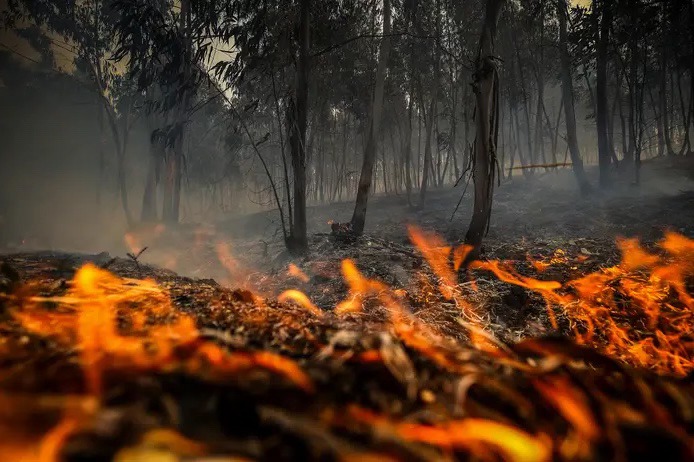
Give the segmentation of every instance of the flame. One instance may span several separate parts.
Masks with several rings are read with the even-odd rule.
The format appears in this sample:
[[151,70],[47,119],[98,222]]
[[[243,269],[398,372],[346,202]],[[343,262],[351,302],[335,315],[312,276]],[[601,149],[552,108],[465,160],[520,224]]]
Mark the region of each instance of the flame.
[[592,411],[591,411],[584,395],[577,389],[565,378],[546,378],[548,379],[534,381],[535,387],[546,400],[559,411],[559,412],[589,444],[600,437],[600,431]]
[[[548,260],[537,260],[528,255],[525,257],[538,272],[543,272],[554,266],[560,265],[564,265],[570,263],[570,260],[566,253],[563,249],[556,249],[553,254]],[[582,255],[578,258],[587,258],[586,256]]]
[[68,437],[74,433],[79,427],[79,423],[77,419],[67,417],[64,419],[48,433],[44,437],[41,442],[39,448],[38,462],[54,462],[60,460],[59,455],[60,451]]
[[335,309],[335,314],[344,314],[362,311],[364,299],[370,295],[384,295],[386,298],[386,307],[390,309],[398,309],[400,306],[388,297],[389,288],[384,284],[378,281],[372,280],[365,277],[361,274],[356,265],[352,260],[346,259],[342,261],[342,272],[345,280],[349,286],[349,295],[347,299],[339,303]]
[[[268,351],[232,351],[202,337],[193,317],[174,307],[166,291],[152,280],[123,279],[89,263],[77,271],[65,295],[52,297],[16,297],[10,314],[27,330],[75,349],[84,377],[86,394],[99,403],[114,372],[182,372],[209,380],[224,380],[241,373],[261,369],[281,377],[308,393],[314,391],[313,382],[296,361]],[[535,293],[544,298],[553,326],[559,327],[558,312],[571,328],[572,337],[626,363],[683,376],[694,370],[691,335],[694,330],[694,301],[686,284],[694,274],[694,240],[669,232],[658,245],[659,252],[646,250],[636,239],[620,239],[617,244],[623,256],[619,264],[567,281],[544,280],[520,273],[513,263],[493,260],[472,262],[469,267],[472,272],[489,271],[500,280]],[[471,343],[497,365],[535,373],[529,382],[535,391],[567,424],[570,432],[556,447],[546,434],[526,432],[508,422],[476,417],[439,421],[428,425],[394,419],[351,405],[343,416],[332,417],[331,424],[342,425],[346,420],[368,425],[375,433],[435,447],[443,451],[464,450],[481,459],[499,458],[516,461],[548,461],[554,453],[590,456],[589,450],[603,437],[598,420],[606,418],[593,410],[586,392],[562,375],[544,376],[542,366],[522,360],[488,332],[481,307],[471,304],[457,274],[470,253],[470,246],[448,246],[441,237],[411,227],[408,234],[432,271],[419,274],[426,302],[443,303],[460,311],[459,324],[468,332]],[[335,305],[334,316],[312,302],[306,294],[293,288],[278,296],[279,302],[292,302],[321,320],[361,316],[372,304],[385,311],[388,332],[408,349],[401,354],[416,351],[434,364],[455,374],[481,373],[465,362],[470,349],[446,337],[437,327],[409,309],[409,294],[362,274],[354,261],[345,259],[340,267],[349,291],[345,299]],[[81,428],[85,417],[68,414],[42,439],[38,459],[43,462],[55,460],[66,439]],[[205,454],[205,447],[178,434],[160,429],[142,439],[146,443],[169,445],[189,454]],[[241,275],[241,267],[226,242],[215,244],[219,260],[235,280]],[[253,294],[254,309],[242,322],[269,324],[271,306]],[[388,351],[367,345],[350,358],[367,363],[387,363]],[[530,261],[537,272],[573,262],[561,248],[548,260]],[[289,265],[288,275],[306,283],[309,277],[295,265]],[[285,317],[304,322],[309,316],[289,309]],[[615,411],[631,419],[639,418],[629,408]],[[134,252],[138,243],[131,237]]]
[[299,280],[304,283],[308,283],[310,280],[309,276],[304,273],[299,267],[292,263],[291,262],[289,266],[287,272],[290,277],[293,277]]
[[[694,274],[694,240],[669,231],[658,245],[666,254],[662,256],[645,251],[636,239],[619,239],[617,243],[622,255],[621,262],[617,265],[562,283],[558,281],[537,279],[519,274],[510,263],[495,260],[471,262],[470,269],[492,272],[499,280],[537,293],[544,298],[553,328],[559,329],[554,308],[559,308],[572,322],[574,339],[580,343],[596,346],[609,355],[642,367],[683,375],[694,370],[694,361],[687,337],[694,329],[694,299],[687,289],[686,280]],[[433,272],[439,279],[439,290],[444,299],[455,300],[465,313],[476,312],[461,296],[457,286],[457,262],[462,260],[456,256],[454,264],[450,265],[452,247],[446,245],[441,238],[410,226],[409,230],[412,241],[428,262]],[[559,248],[548,262],[530,261],[540,273],[553,265],[567,264],[569,260],[565,251]],[[474,332],[481,327],[479,319],[470,323],[470,334],[476,346],[482,348],[486,343]],[[634,318],[643,320],[649,333],[644,334],[634,322]],[[465,247],[454,250],[454,254],[465,255]],[[678,303],[671,303],[671,294],[676,295]]]
[[[127,369],[132,370],[168,371],[178,368],[192,374],[200,374],[212,367],[208,374],[213,378],[223,378],[232,374],[260,367],[283,376],[304,390],[311,391],[313,387],[310,380],[295,362],[269,352],[229,352],[214,343],[202,340],[193,318],[175,310],[169,298],[154,281],[121,279],[91,264],[87,264],[78,271],[66,296],[49,298],[33,297],[20,309],[13,312],[14,317],[29,330],[75,345],[80,355],[80,363],[84,370],[87,391],[92,395],[102,396],[104,375],[109,370]],[[71,307],[71,311],[55,316],[43,307],[44,302],[52,302]],[[123,335],[117,325],[118,316],[128,316],[133,335]],[[138,309],[131,309],[136,304]]]
[[296,290],[287,290],[278,297],[278,301],[284,303],[288,301],[293,301],[317,317],[321,317],[323,313],[318,307],[311,302],[307,295],[300,291]]
[[395,436],[404,440],[436,446],[445,450],[460,449],[466,450],[477,456],[488,459],[489,450],[501,456],[506,460],[521,462],[534,462],[550,460],[551,444],[548,437],[544,435],[533,435],[507,424],[480,418],[470,418],[439,423],[435,425],[425,425],[407,422],[397,422],[366,409],[351,405],[347,410],[347,418],[369,425],[378,433]]
[[[428,262],[434,272],[441,280],[439,288],[443,296],[449,300],[453,298],[453,287],[456,285],[457,279],[455,272],[449,263],[450,255],[453,249],[444,242],[439,236],[432,234],[426,235],[420,230],[414,227],[409,227],[408,229],[411,240],[420,251]],[[460,254],[456,260],[461,260]],[[465,252],[457,252],[461,254]]]

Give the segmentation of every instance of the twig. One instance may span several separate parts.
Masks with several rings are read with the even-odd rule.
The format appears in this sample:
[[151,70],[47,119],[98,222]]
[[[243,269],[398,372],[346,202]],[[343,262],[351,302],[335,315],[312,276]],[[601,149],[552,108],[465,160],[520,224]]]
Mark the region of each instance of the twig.
[[140,250],[137,254],[129,253],[125,254],[135,263],[140,278],[142,275],[141,268],[138,258],[148,249],[147,245]]

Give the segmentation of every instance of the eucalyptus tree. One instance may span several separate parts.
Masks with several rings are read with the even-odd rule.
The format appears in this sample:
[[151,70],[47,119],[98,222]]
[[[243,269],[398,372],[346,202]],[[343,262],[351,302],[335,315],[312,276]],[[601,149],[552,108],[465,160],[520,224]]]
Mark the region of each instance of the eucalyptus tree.
[[202,83],[207,83],[209,77],[205,69],[212,57],[215,50],[210,38],[215,30],[212,26],[222,18],[227,19],[224,8],[213,2],[194,0],[182,0],[178,5],[162,0],[153,2],[144,0],[114,0],[112,6],[117,16],[115,36],[116,40],[113,61],[128,63],[128,76],[136,82],[140,91],[147,95],[147,110],[162,115],[162,126],[154,129],[152,133],[152,143],[160,143],[165,167],[162,203],[162,217],[165,222],[178,223],[180,216],[181,182],[185,160],[184,143],[188,122],[198,88]]
[[566,0],[558,0],[556,5],[557,15],[559,21],[561,70],[561,82],[568,147],[571,158],[573,171],[582,194],[587,194],[590,190],[590,185],[585,173],[580,151],[577,134],[575,110],[574,103],[574,88],[573,81],[574,75],[571,57],[569,50],[568,27],[568,5]]
[[464,241],[473,248],[468,256],[468,261],[479,257],[483,238],[491,218],[493,187],[495,179],[496,156],[499,122],[499,76],[494,44],[497,32],[497,27],[504,0],[487,0],[484,20],[480,37],[476,60],[473,87],[476,98],[476,130],[473,173],[474,187],[474,207],[471,222]]
[[368,200],[371,190],[374,163],[376,156],[377,144],[380,132],[383,104],[386,71],[391,45],[391,9],[390,0],[383,0],[382,36],[379,53],[378,64],[372,102],[372,107],[366,144],[354,211],[351,222],[353,232],[357,235],[361,235],[364,230]]

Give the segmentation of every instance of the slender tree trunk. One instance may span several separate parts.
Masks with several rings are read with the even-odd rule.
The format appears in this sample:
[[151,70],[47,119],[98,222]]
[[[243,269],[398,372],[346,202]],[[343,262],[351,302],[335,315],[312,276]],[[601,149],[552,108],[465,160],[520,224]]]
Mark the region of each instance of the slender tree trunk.
[[412,76],[410,76],[410,92],[408,104],[406,130],[405,137],[404,150],[403,154],[405,159],[405,183],[408,205],[412,207],[412,161],[412,137],[413,133],[412,126],[413,109],[414,99],[414,80]]
[[473,85],[476,97],[477,110],[476,115],[475,165],[473,171],[474,189],[475,193],[473,215],[465,240],[466,244],[470,245],[474,248],[469,254],[467,263],[480,256],[482,241],[489,224],[491,213],[496,154],[496,147],[498,136],[498,72],[494,54],[494,43],[499,17],[505,0],[487,0],[485,18],[481,34],[475,66],[476,70]]
[[685,98],[682,89],[682,75],[678,72],[676,73],[677,79],[677,86],[680,103],[680,108],[682,119],[682,128],[683,132],[682,137],[683,142],[680,148],[678,155],[682,156],[688,151],[689,145],[689,130],[691,118],[691,103],[685,106]]
[[[179,121],[180,125],[180,136],[176,148],[176,173],[174,186],[173,207],[172,221],[178,224],[180,217],[181,185],[183,171],[184,157],[184,149],[186,122],[190,108],[190,102],[192,98],[191,90],[184,92],[183,100],[183,104]],[[192,62],[193,59],[192,52],[191,9],[191,0],[181,0],[181,13],[184,24],[185,48],[184,75],[187,83],[190,79]]]
[[377,140],[380,136],[380,132],[386,72],[391,40],[390,34],[391,24],[390,0],[384,0],[383,15],[383,37],[380,44],[379,57],[374,94],[372,102],[372,111],[369,130],[359,183],[355,207],[351,222],[353,232],[357,235],[363,234],[365,223],[368,200],[371,190],[373,171],[377,148]]
[[466,171],[470,164],[471,152],[472,147],[470,141],[470,126],[469,115],[467,105],[468,93],[467,85],[464,94],[462,109],[463,113],[464,133],[464,140],[463,157],[462,170]]
[[[287,215],[290,230],[293,226],[293,222],[292,201],[290,183],[289,171],[283,134],[282,117],[282,113],[276,87],[274,67],[271,67],[271,74],[273,94],[275,105],[275,109],[278,128],[278,132],[280,140],[280,147],[282,158],[282,164],[286,199]],[[287,230],[283,230],[284,235],[287,235]]]
[[558,13],[560,28],[560,50],[561,70],[562,94],[564,102],[564,110],[566,122],[567,140],[574,172],[581,193],[585,195],[590,191],[590,186],[586,177],[580,152],[578,143],[574,105],[573,92],[572,67],[568,47],[568,36],[567,23],[568,7],[565,0],[558,1]]
[[[419,207],[424,206],[429,179],[429,170],[432,163],[432,143],[433,127],[436,119],[440,68],[438,52],[437,47],[434,68],[431,101],[429,111],[429,115],[426,121],[426,136],[424,158],[424,169],[422,175],[422,180],[420,190]],[[439,14],[438,7],[438,1],[437,3],[437,31],[438,29]],[[431,176],[435,174],[432,168]]]
[[100,94],[97,95],[97,117],[99,128],[99,174],[97,186],[96,199],[97,206],[101,207],[102,185],[104,180],[105,166],[105,149],[106,141],[104,121],[104,109]]
[[290,102],[289,113],[291,122],[289,126],[290,132],[290,140],[294,178],[293,192],[294,206],[293,210],[294,214],[293,227],[287,240],[287,247],[289,251],[298,254],[303,254],[308,250],[306,204],[306,140],[308,101],[309,60],[309,42],[310,0],[300,0],[300,17],[298,37],[299,53],[294,100]]
[[519,144],[516,138],[516,132],[514,129],[514,110],[510,97],[508,100],[508,116],[509,120],[508,122],[509,142],[512,147],[510,154],[510,163],[508,171],[508,179],[512,179],[517,151],[519,151]]
[[459,94],[454,77],[455,71],[454,63],[452,61],[451,65],[454,70],[451,71],[451,77],[450,82],[453,96],[452,101],[452,107],[450,119],[449,155],[452,156],[453,164],[453,172],[456,181],[460,176],[460,170],[457,155],[457,140],[458,136],[457,129]]
[[119,129],[115,114],[113,108],[108,107],[104,107],[109,126],[111,130],[115,145],[117,161],[117,178],[122,206],[128,226],[134,225],[134,220],[130,210],[127,186],[126,181],[125,160],[128,138],[128,132],[129,104],[124,116],[124,122],[122,126],[122,140],[121,137],[121,129]]
[[611,0],[601,0],[600,5],[601,9],[600,31],[597,49],[597,123],[599,158],[600,184],[601,188],[607,188],[611,186],[611,167],[609,147],[607,96],[607,69],[609,38],[609,33],[612,20],[612,11]]
[[639,143],[639,124],[637,117],[640,100],[638,77],[639,58],[638,43],[639,34],[638,7],[638,2],[634,0],[630,0],[630,10],[631,36],[629,42],[629,51],[630,55],[629,70],[629,138],[628,149],[625,154],[625,158],[628,170],[632,170],[635,165],[636,153]]
[[621,85],[623,77],[623,72],[620,70],[615,86],[616,89],[612,101],[612,106],[607,121],[608,133],[607,137],[608,141],[609,152],[612,164],[616,167],[620,166],[615,147],[614,136],[614,120],[616,119],[618,111],[621,109],[620,102],[620,93],[619,89]]
[[528,149],[528,159],[531,165],[536,164],[536,156],[533,149],[531,134],[532,130],[531,129],[530,115],[528,105],[528,95],[526,90],[525,73],[523,69],[520,53],[517,41],[513,41],[519,74],[519,81],[521,88],[521,94],[523,101],[523,109],[526,125],[526,138]]
[[[552,159],[553,163],[557,163],[557,155],[558,145],[559,129],[561,121],[561,116],[563,111],[565,110],[564,105],[564,97],[562,93],[562,95],[557,113],[556,123],[554,126],[554,132],[552,138]],[[548,119],[548,126],[550,126],[550,123]]]
[[540,28],[539,51],[539,66],[536,66],[537,82],[537,102],[535,122],[535,140],[534,142],[535,148],[540,150],[542,164],[547,164],[545,149],[543,124],[544,92],[544,77],[543,73],[545,69],[544,60],[544,35],[545,31],[544,10],[544,5],[541,1],[540,6]]
[[669,107],[667,86],[668,84],[668,50],[670,46],[668,42],[669,34],[667,30],[669,25],[667,21],[667,1],[662,6],[662,27],[661,59],[660,74],[660,100],[664,142],[666,147],[668,156],[673,156],[675,153],[672,144]]
[[157,221],[157,191],[159,163],[163,157],[163,143],[160,137],[152,133],[151,138],[147,175],[142,203],[141,218],[141,222],[153,222]]
[[415,184],[419,184],[421,176],[421,155],[422,121],[422,114],[421,101],[418,105],[417,116],[418,129],[417,138],[417,153],[415,171]]

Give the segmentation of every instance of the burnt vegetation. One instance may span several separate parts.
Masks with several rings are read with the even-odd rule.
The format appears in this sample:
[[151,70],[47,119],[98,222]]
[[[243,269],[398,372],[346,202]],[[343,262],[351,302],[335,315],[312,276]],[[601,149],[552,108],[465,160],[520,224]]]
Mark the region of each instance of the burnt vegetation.
[[694,459],[694,144],[694,3],[690,0],[265,0],[8,0],[0,8],[0,459],[29,461],[464,460],[497,461]]

